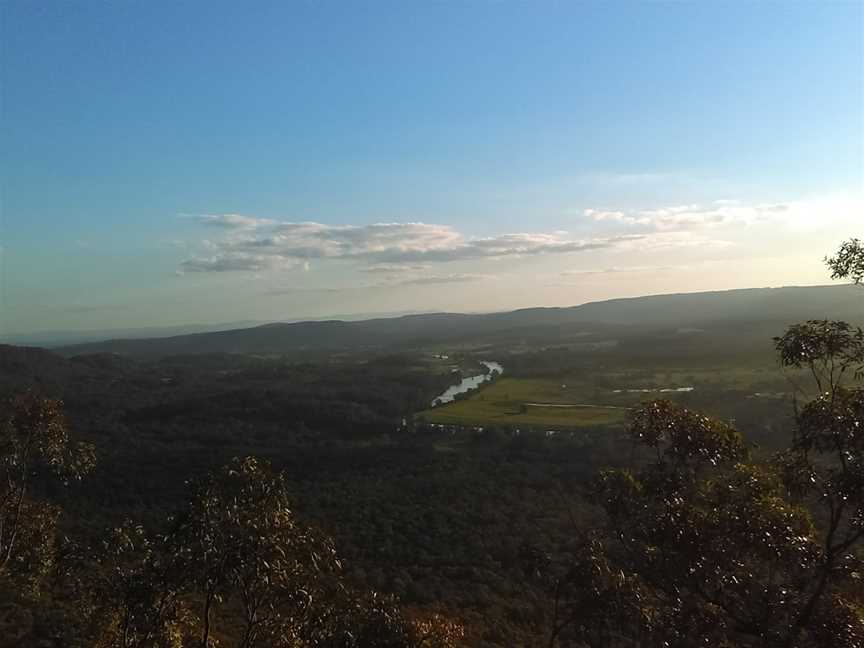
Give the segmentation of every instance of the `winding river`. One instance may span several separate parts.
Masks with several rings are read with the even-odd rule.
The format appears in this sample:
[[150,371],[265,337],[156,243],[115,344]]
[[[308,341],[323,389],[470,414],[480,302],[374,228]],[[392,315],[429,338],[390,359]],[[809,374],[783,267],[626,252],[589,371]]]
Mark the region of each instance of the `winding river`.
[[504,370],[500,363],[492,361],[480,361],[487,368],[489,372],[482,374],[465,378],[459,383],[451,386],[439,396],[434,399],[431,404],[433,407],[447,403],[452,402],[456,396],[476,388],[485,382],[491,380],[497,375],[503,374]]

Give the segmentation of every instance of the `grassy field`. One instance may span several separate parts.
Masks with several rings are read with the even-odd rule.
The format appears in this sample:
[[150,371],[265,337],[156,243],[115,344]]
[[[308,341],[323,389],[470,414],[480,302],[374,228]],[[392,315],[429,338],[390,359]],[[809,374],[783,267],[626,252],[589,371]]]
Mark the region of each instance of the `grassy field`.
[[789,387],[788,377],[799,377],[799,372],[788,372],[784,374],[775,364],[761,367],[740,367],[718,366],[679,368],[655,368],[639,371],[603,371],[604,383],[622,388],[637,388],[699,386],[728,389],[775,389]]
[[[600,367],[558,378],[543,378],[503,377],[475,393],[469,398],[421,412],[419,416],[430,423],[476,426],[504,425],[515,426],[581,427],[622,423],[626,417],[627,410],[653,398],[668,398],[700,410],[710,411],[710,404],[731,398],[744,403],[748,395],[757,392],[788,392],[791,388],[788,377],[799,378],[796,374],[784,374],[775,366],[736,367],[724,366],[678,368],[666,367],[637,370],[605,369]],[[661,392],[661,389],[686,388],[693,388],[692,393]]]
[[586,403],[584,386],[563,384],[550,380],[503,378],[474,394],[468,399],[454,402],[422,412],[419,416],[428,422],[446,424],[487,426],[491,425],[567,427],[577,427],[613,424],[623,422],[627,411],[619,407],[604,407]]

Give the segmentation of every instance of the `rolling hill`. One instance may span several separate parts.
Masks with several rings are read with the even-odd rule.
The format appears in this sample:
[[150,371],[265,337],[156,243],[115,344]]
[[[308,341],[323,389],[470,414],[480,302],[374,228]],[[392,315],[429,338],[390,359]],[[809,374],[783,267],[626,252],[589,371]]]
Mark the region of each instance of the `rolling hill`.
[[221,353],[275,354],[308,351],[329,351],[420,346],[506,333],[540,335],[544,331],[573,325],[599,327],[718,327],[736,323],[769,322],[780,326],[801,320],[828,318],[864,322],[864,290],[848,285],[770,288],[664,295],[609,300],[565,308],[532,308],[499,313],[479,314],[436,313],[354,321],[331,320],[268,324],[256,327],[155,338],[120,339],[61,347],[56,350],[65,355],[108,352],[131,356],[154,357],[183,354]]

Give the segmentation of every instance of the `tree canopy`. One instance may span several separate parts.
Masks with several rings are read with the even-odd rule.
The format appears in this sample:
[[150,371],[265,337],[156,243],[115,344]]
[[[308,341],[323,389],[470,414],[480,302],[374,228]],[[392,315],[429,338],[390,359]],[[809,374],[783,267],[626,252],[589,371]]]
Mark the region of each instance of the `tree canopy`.
[[826,258],[826,262],[829,267],[832,279],[847,279],[856,284],[861,284],[864,280],[864,244],[859,238],[853,238],[844,242],[834,256]]
[[[429,528],[441,528],[460,570],[498,579],[522,605],[507,612],[519,621],[536,624],[548,647],[858,648],[864,642],[864,332],[855,324],[825,319],[795,323],[773,341],[778,363],[795,380],[786,447],[773,455],[742,434],[734,420],[710,417],[680,401],[651,400],[630,411],[626,437],[630,460],[592,462],[606,466],[586,484],[578,474],[540,490],[548,466],[572,473],[592,447],[575,438],[552,447],[555,435],[488,429],[465,447],[486,462],[469,464],[497,474],[511,461],[513,492],[536,507],[531,522],[568,533],[561,510],[543,506],[550,497],[583,497],[567,543],[546,542],[540,531],[521,544],[509,536],[515,497],[494,511],[473,504],[498,497],[486,475],[476,475],[428,443],[445,468],[436,478],[451,486],[439,509],[406,507],[412,524],[398,532],[403,543],[430,555],[427,562],[436,570],[440,559],[425,544]],[[25,624],[35,625],[34,609],[60,645],[72,648],[270,648],[453,648],[472,644],[473,637],[434,584],[428,587],[441,605],[406,606],[387,588],[358,586],[363,569],[347,569],[333,538],[304,513],[289,477],[262,458],[243,454],[219,467],[197,472],[171,506],[161,506],[159,524],[129,518],[99,533],[65,536],[82,525],[59,525],[69,486],[89,476],[96,465],[94,447],[72,441],[62,402],[25,391],[0,402],[0,606],[14,600]],[[226,412],[257,411],[261,421],[280,422],[287,412],[326,413],[328,425],[352,407],[288,407],[274,395],[255,390],[250,398],[201,400],[200,416],[210,425]],[[375,508],[358,506],[345,495],[359,484],[347,479],[343,490],[321,494],[341,516],[362,520],[361,530],[393,524]],[[473,537],[478,551],[459,546],[454,523],[439,512],[458,505],[466,508],[467,527],[493,515],[501,537]],[[863,283],[864,247],[853,238],[828,263],[833,276]],[[412,478],[430,491],[428,466],[409,448],[387,446],[406,471],[398,473],[400,488]],[[362,462],[372,488],[378,488],[381,446],[362,451],[355,445],[346,450],[340,467]],[[390,561],[396,542],[373,547],[372,534],[356,539],[356,546]],[[21,646],[24,636],[3,625],[8,608],[0,607],[0,645]],[[604,429],[605,459],[626,455],[623,441]],[[402,413],[398,398],[378,403],[393,416]],[[455,504],[465,487],[480,492],[476,500]],[[409,577],[399,576],[399,592],[419,591]],[[529,463],[545,451],[555,460],[541,466]],[[303,422],[303,442],[319,442]],[[514,569],[509,582],[500,577],[504,565]],[[410,398],[425,402],[420,389],[409,389]],[[147,410],[157,414],[165,406],[154,401]],[[477,605],[491,600],[481,590]],[[508,639],[503,628],[492,640]],[[387,365],[387,381],[398,381]]]
[[[593,531],[583,542],[580,554],[557,579],[555,611],[549,646],[569,641],[588,646],[700,646],[814,648],[852,648],[864,645],[864,397],[864,390],[858,384],[864,359],[864,332],[851,324],[825,320],[792,325],[775,343],[780,365],[807,370],[814,384],[810,399],[795,408],[788,449],[770,458],[752,450],[733,426],[663,400],[650,402],[632,412],[629,428],[631,440],[646,451],[635,467],[601,471],[591,490],[606,518],[606,528]],[[834,277],[861,282],[864,253],[859,241],[851,240],[828,262]]]

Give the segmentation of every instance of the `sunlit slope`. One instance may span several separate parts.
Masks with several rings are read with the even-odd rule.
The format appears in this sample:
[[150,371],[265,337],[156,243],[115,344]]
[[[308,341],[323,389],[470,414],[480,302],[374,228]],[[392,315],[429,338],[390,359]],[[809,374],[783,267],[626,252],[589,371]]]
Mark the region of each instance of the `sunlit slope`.
[[553,380],[534,380],[502,377],[492,384],[475,392],[467,398],[425,411],[418,416],[418,420],[434,423],[473,426],[492,426],[497,425],[518,426],[581,427],[614,424],[624,421],[627,410],[625,406],[599,406],[586,401],[583,387],[570,388]]

